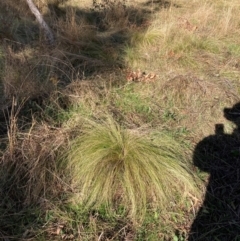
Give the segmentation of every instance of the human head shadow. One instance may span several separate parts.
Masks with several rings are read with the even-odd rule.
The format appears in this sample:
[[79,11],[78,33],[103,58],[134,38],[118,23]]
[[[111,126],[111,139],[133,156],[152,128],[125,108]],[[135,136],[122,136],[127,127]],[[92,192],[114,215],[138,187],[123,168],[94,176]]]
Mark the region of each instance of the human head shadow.
[[189,236],[189,241],[196,241],[201,240],[205,241],[216,240],[227,241],[240,240],[240,101],[231,108],[225,108],[223,112],[226,119],[233,122],[237,126],[231,134],[224,133],[224,128],[223,124],[215,124],[215,134],[205,138],[197,144],[194,152],[193,159],[194,165],[198,167],[201,171],[208,172],[210,175],[208,180],[208,184],[204,201],[192,225]]

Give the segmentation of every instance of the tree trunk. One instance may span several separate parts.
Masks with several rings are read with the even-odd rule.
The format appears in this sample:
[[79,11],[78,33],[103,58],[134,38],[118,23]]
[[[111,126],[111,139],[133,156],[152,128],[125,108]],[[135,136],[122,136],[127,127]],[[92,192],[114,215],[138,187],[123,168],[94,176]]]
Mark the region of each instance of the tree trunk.
[[26,0],[27,3],[32,13],[33,13],[37,20],[40,26],[43,30],[47,41],[50,45],[53,45],[55,41],[54,38],[54,36],[50,28],[46,22],[44,20],[42,15],[39,11],[35,5],[32,0]]

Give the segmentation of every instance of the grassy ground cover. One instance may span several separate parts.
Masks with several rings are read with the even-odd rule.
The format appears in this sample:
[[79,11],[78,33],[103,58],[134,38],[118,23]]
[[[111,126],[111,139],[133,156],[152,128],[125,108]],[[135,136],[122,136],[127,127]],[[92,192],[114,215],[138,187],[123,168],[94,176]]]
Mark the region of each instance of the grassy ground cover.
[[184,0],[158,1],[145,0],[127,1],[103,0],[96,1],[56,0],[38,0],[34,1],[54,33],[56,40],[55,46],[48,46],[41,31],[24,1],[8,0],[0,3],[0,69],[0,240],[122,240],[126,241],[161,240],[239,240],[240,227],[239,212],[239,147],[240,35],[240,5],[238,0],[225,1],[221,0],[188,1]]

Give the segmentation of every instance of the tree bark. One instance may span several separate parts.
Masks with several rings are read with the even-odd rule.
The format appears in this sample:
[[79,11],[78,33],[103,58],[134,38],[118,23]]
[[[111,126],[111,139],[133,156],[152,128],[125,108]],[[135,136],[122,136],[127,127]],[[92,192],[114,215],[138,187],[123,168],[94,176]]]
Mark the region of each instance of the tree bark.
[[26,0],[27,3],[31,11],[34,15],[36,18],[36,19],[40,26],[43,30],[47,41],[50,45],[52,45],[56,42],[55,41],[53,33],[48,25],[43,18],[42,14],[39,11],[35,5],[32,0]]

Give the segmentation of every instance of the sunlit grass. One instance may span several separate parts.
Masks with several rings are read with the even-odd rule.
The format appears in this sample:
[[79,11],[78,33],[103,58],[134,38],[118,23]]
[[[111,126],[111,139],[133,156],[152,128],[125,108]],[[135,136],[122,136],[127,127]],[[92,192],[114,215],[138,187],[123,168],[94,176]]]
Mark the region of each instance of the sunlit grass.
[[167,135],[160,135],[152,139],[133,130],[126,130],[111,119],[109,119],[105,122],[99,123],[95,122],[91,123],[79,137],[75,141],[69,153],[68,161],[73,171],[73,183],[75,188],[80,191],[79,202],[84,203],[86,207],[99,206],[104,204],[111,209],[119,205],[123,205],[131,218],[135,220],[143,218],[148,207],[159,209],[165,209],[172,202],[178,202],[177,193],[185,194],[194,190],[194,182],[189,170],[187,162],[183,154],[179,144]]
[[[200,74],[205,74],[206,63],[201,56],[210,54],[214,57],[210,60],[207,60],[207,64],[215,65],[215,61],[222,61],[224,54],[230,43],[228,39],[235,38],[236,34],[239,35],[239,31],[237,30],[239,10],[236,6],[236,1],[226,2],[205,1],[200,4],[196,2],[187,3],[184,1],[178,1],[180,8],[176,8],[172,7],[168,10],[164,9],[160,12],[156,12],[151,20],[151,24],[145,31],[131,36],[134,43],[134,48],[126,48],[126,60],[132,69],[140,68],[145,70],[166,72],[169,71],[175,71],[183,73],[191,69]],[[185,11],[184,6],[191,8],[191,11]]]

